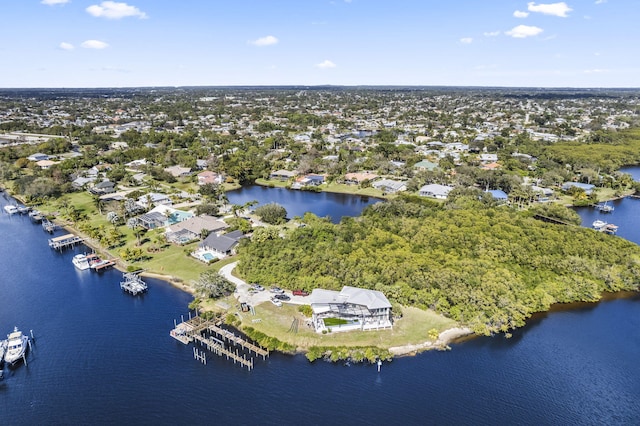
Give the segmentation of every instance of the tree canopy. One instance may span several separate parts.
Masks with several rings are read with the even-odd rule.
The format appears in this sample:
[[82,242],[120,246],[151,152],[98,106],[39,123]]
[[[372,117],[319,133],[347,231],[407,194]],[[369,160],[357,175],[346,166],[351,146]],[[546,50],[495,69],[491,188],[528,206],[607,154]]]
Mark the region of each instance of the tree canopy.
[[337,290],[346,285],[382,291],[392,301],[425,309],[430,308],[469,326],[478,333],[504,332],[523,325],[531,313],[548,310],[551,304],[576,301],[597,301],[603,291],[637,290],[640,280],[640,247],[625,240],[580,227],[548,224],[532,218],[531,214],[487,206],[477,201],[473,209],[413,201],[409,197],[367,207],[361,219],[345,218],[338,226],[309,214],[303,218],[304,226],[292,231],[284,238],[266,238],[245,244],[240,252],[240,270],[248,280],[304,289],[324,288]]

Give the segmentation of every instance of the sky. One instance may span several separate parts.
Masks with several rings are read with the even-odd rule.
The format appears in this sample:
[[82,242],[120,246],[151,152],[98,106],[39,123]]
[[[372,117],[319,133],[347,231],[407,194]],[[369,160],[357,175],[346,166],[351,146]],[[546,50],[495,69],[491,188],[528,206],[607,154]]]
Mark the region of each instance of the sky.
[[534,87],[640,87],[640,0],[578,0],[538,2],[511,0],[131,0],[125,2],[85,0],[0,0],[0,88],[54,87],[226,86],[231,85],[416,85]]

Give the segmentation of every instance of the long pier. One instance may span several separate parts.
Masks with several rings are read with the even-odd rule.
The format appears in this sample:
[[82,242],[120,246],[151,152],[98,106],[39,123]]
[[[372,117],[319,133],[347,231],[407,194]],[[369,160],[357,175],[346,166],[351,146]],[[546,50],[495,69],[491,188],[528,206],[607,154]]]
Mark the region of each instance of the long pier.
[[[254,368],[254,361],[251,355],[262,356],[264,360],[269,355],[269,351],[251,343],[243,338],[227,330],[220,328],[219,324],[212,320],[206,320],[198,316],[192,317],[190,316],[189,320],[178,323],[174,322],[174,328],[170,332],[170,336],[186,345],[192,342],[204,347],[211,352],[219,356],[223,356],[235,363],[239,363],[242,367],[247,367],[249,371]],[[194,347],[194,358],[206,365],[206,355],[201,351]],[[249,356],[242,351],[244,351],[249,351]],[[211,336],[206,336],[207,330]]]
[[68,234],[50,239],[48,241],[49,247],[57,250],[61,250],[68,247],[72,247],[82,242],[83,238],[80,237],[73,234]]

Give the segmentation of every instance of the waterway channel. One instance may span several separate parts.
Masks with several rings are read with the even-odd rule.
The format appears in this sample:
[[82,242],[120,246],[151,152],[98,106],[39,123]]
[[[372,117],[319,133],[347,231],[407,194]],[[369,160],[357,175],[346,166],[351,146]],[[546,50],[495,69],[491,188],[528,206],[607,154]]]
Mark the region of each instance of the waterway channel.
[[[450,352],[430,352],[385,363],[379,373],[373,365],[346,365],[321,362],[309,364],[304,357],[274,354],[265,361],[257,361],[251,372],[211,355],[206,366],[193,360],[191,350],[168,336],[174,319],[185,313],[191,296],[159,280],[148,279],[149,293],[133,298],[119,290],[120,273],[112,270],[101,274],[76,271],[70,259],[84,248],[57,253],[47,246],[48,235],[25,216],[0,214],[0,333],[8,333],[15,324],[25,331],[33,329],[36,341],[25,365],[5,370],[5,379],[0,382],[0,423],[13,425],[44,424],[343,424],[635,424],[640,416],[640,301],[637,295],[538,316],[508,339],[500,336],[474,339],[454,345]],[[624,229],[638,226],[637,218],[623,219],[623,212],[638,211],[636,201],[624,200],[611,217]],[[0,197],[0,208],[9,201]]]

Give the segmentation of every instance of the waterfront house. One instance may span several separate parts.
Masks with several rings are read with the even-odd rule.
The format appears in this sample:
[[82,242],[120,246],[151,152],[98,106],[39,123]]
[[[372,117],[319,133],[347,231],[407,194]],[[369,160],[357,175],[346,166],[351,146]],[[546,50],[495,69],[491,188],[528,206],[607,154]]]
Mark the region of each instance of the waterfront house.
[[582,189],[585,193],[586,195],[590,195],[595,187],[595,185],[576,182],[565,182],[562,186],[562,190],[567,192],[570,188],[574,187]]
[[345,174],[344,184],[360,184],[365,181],[370,181],[378,178],[378,175],[368,171],[362,171],[364,172],[353,173],[349,173]]
[[407,191],[406,182],[398,181],[387,179],[382,179],[373,183],[371,186],[382,191],[386,193],[394,193],[403,191]]
[[270,179],[275,179],[283,181],[286,181],[290,179],[295,178],[296,174],[295,172],[286,170],[278,170],[270,173]]
[[244,236],[241,230],[237,230],[223,235],[211,234],[198,246],[201,251],[210,251],[215,253],[218,257],[222,257],[235,254],[235,249],[239,242]]
[[139,216],[136,218],[139,225],[148,230],[159,228],[167,225],[168,221],[167,217],[163,214],[157,211],[153,211]]
[[344,286],[340,292],[321,289],[314,289],[309,298],[312,310],[312,323],[316,332],[325,332],[329,330],[333,332],[357,330],[375,330],[392,328],[391,304],[382,292],[374,290],[370,290],[348,286]]
[[226,223],[212,216],[203,215],[201,216],[192,217],[184,221],[175,224],[168,227],[166,233],[167,241],[178,244],[183,244],[201,238],[203,231],[209,234],[221,231],[229,227]]
[[436,184],[428,184],[421,187],[419,191],[419,195],[421,196],[439,199],[447,199],[449,192],[455,188],[451,186]]

